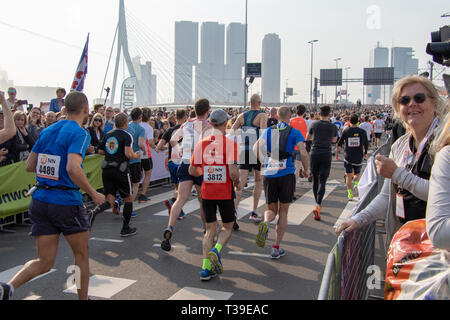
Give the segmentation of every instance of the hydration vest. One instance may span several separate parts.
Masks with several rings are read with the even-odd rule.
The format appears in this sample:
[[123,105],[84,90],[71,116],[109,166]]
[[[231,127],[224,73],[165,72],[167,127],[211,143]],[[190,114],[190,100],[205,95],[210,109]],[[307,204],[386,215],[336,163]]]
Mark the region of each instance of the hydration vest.
[[[278,128],[278,125],[276,125],[271,127],[268,131],[267,138],[267,149],[269,157],[270,157],[275,160],[284,160],[290,158],[292,155],[292,153],[287,152],[287,143],[290,135],[293,129],[294,128],[289,125],[288,125],[282,129]],[[279,149],[279,154],[273,153],[272,152],[272,145],[271,147],[272,139],[272,130],[277,130],[279,134],[279,139],[278,143]]]
[[241,128],[242,132],[241,137],[242,135],[242,141],[245,151],[249,151],[251,147],[251,142],[256,143],[256,142],[259,138],[260,131],[260,127],[254,126],[253,123],[255,119],[259,114],[264,112],[258,110],[251,110],[244,113],[244,124]]

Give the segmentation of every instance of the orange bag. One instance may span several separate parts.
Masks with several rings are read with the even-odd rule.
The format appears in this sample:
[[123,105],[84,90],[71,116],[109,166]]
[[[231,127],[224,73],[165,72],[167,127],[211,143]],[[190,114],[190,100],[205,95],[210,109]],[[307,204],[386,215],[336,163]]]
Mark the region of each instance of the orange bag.
[[397,231],[392,240],[388,251],[386,277],[384,295],[386,300],[399,300],[403,299],[410,300],[422,299],[420,300],[450,299],[450,254],[448,251],[434,248],[430,240],[426,231],[426,223],[424,218],[406,223]]

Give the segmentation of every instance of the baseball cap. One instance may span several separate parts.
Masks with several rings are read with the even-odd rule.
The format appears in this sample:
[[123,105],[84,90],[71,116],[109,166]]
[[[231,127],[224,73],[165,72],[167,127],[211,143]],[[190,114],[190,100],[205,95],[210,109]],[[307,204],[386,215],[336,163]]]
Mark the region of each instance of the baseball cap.
[[229,120],[229,116],[228,115],[225,111],[221,109],[217,109],[212,112],[210,116],[210,120],[211,124],[216,125],[221,125]]

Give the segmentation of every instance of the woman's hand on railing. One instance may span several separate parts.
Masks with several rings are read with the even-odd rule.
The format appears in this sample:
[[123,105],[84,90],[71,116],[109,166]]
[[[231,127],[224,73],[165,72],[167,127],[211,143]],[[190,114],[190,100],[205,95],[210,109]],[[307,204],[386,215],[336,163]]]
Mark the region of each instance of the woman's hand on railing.
[[348,220],[342,223],[337,227],[335,231],[336,235],[337,236],[339,237],[342,231],[345,231],[346,233],[350,233],[353,231],[358,229],[359,227],[357,223],[352,219],[348,219]]

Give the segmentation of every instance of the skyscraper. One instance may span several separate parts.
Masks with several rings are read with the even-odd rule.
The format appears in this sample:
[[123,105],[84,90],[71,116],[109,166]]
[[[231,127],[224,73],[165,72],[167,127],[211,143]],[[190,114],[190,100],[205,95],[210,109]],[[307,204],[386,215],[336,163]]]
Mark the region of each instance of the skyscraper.
[[175,59],[174,90],[174,99],[175,103],[181,103],[185,104],[192,103],[193,99],[193,67],[198,64],[198,34],[198,23],[189,21],[180,21],[175,23]]
[[227,26],[226,33],[226,61],[224,85],[231,94],[227,101],[234,102],[242,102],[244,97],[243,70],[245,63],[245,25],[240,23],[231,23]]
[[[418,69],[419,63],[418,59],[413,58],[414,54],[413,48],[407,47],[393,47],[391,50],[391,67],[394,67],[394,79],[398,80],[405,76],[410,75],[417,75],[419,71]],[[393,88],[391,85],[391,96]]]
[[147,106],[151,105],[156,104],[156,75],[152,74],[152,63],[148,61],[144,64],[141,64],[140,59],[142,59],[138,56],[132,59],[133,67],[134,67],[137,79],[136,98],[136,106]]
[[262,51],[262,98],[265,103],[280,103],[281,87],[281,40],[277,34],[268,34],[263,38]]
[[202,98],[206,98],[213,102],[225,102],[229,96],[228,91],[224,86],[225,52],[225,26],[216,22],[204,22],[201,26],[201,49],[200,62],[197,67],[195,73],[196,82],[195,87],[195,95],[196,99]]
[[[370,68],[386,67],[390,66],[389,65],[389,49],[381,46],[378,41],[377,47],[370,51]],[[375,104],[380,98],[384,102],[386,97],[385,92],[386,88],[383,86],[368,86],[368,92],[370,96],[368,99],[368,104]],[[388,103],[388,101],[385,102]],[[383,96],[382,94],[383,91]]]

